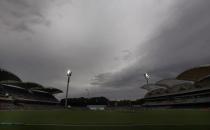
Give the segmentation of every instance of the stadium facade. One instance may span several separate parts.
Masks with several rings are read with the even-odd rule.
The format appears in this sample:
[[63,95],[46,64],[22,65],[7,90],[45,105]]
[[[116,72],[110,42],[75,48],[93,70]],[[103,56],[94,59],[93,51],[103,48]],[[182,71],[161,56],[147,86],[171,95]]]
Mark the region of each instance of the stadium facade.
[[39,84],[30,82],[23,82],[19,77],[12,73],[8,71],[1,69],[0,70],[0,109],[26,109],[31,109],[35,108],[35,109],[39,108],[55,106],[58,106],[59,102],[55,97],[54,95],[60,93],[62,93],[62,91],[56,88],[46,87],[43,86]]
[[142,86],[142,88],[147,90],[148,91],[145,96],[142,100],[143,102],[142,106],[145,107],[159,107],[176,108],[181,107],[179,108],[188,107],[210,107],[210,65],[206,65],[208,66],[202,66],[194,68],[187,70],[180,74],[175,78],[169,79],[164,79],[159,81],[154,84],[147,84]]

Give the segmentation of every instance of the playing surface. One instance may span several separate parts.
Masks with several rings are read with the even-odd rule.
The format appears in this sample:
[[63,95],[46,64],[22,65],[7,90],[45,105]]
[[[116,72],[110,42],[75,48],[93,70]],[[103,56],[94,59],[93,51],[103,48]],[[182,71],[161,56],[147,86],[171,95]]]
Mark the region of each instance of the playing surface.
[[0,111],[0,123],[1,121],[0,128],[2,130],[35,130],[72,130],[165,130],[169,130],[167,129],[174,130],[210,130],[210,110],[149,110],[127,111],[98,111],[76,110],[56,110],[42,111],[38,111]]

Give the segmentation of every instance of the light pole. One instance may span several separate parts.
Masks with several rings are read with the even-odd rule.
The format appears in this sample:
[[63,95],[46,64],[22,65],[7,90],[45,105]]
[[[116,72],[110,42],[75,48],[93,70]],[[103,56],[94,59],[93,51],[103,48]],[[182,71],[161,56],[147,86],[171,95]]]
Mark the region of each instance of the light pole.
[[67,78],[68,76],[67,84],[66,95],[65,104],[65,108],[67,108],[67,107],[68,103],[67,105],[68,98],[68,94],[69,86],[70,78],[72,74],[71,70],[69,69],[67,72]]

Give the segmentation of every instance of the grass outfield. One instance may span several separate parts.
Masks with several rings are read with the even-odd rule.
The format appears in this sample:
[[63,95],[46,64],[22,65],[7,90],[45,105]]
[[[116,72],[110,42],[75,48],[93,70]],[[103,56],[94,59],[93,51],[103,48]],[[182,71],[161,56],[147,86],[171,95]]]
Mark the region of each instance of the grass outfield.
[[84,110],[86,111],[78,110],[57,110],[43,111],[37,110],[39,111],[0,111],[0,130],[66,130],[99,130],[169,130],[167,129],[174,130],[210,130],[210,110],[139,110],[134,112],[128,111],[90,111]]

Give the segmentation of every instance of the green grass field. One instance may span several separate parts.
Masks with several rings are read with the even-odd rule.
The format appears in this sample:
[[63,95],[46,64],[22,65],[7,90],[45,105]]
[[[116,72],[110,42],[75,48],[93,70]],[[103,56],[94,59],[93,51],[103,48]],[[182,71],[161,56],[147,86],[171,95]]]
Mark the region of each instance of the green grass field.
[[148,110],[126,111],[99,111],[77,110],[53,110],[47,111],[48,110],[39,111],[41,110],[35,111],[0,111],[0,130],[68,130],[128,130],[180,130],[210,130],[210,110],[176,110],[172,109],[170,110]]

